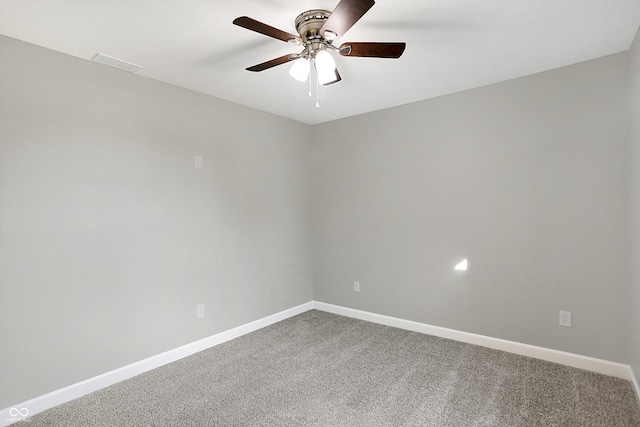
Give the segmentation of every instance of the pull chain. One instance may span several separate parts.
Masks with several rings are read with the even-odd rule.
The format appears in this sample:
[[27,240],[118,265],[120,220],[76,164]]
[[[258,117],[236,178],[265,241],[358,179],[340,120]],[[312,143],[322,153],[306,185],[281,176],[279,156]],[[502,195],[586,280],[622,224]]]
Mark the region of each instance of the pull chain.
[[319,86],[318,79],[316,76],[316,108],[318,108],[320,107],[319,100]]
[[315,78],[316,84],[316,103],[315,107],[318,108],[320,107],[319,100],[319,78],[317,70],[317,67],[313,67],[316,71],[316,80]]
[[315,68],[315,59],[311,57],[310,62],[311,63],[310,65],[308,81],[309,81],[308,92],[308,96],[310,97],[314,96],[312,94],[312,87],[313,71]]

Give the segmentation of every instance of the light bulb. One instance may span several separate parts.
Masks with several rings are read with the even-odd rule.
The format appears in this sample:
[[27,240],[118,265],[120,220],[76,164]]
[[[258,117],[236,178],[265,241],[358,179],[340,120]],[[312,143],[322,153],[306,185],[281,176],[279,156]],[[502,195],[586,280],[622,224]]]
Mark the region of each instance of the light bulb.
[[310,66],[310,62],[305,58],[298,58],[294,63],[289,72],[290,75],[295,79],[301,82],[305,82],[309,74]]

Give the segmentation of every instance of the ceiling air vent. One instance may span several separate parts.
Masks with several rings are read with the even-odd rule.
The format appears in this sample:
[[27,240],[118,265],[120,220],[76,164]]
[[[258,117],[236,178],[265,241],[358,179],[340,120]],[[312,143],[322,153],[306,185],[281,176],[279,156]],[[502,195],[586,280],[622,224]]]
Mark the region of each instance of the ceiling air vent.
[[123,70],[128,72],[135,73],[141,70],[143,66],[141,66],[125,61],[100,53],[98,53],[93,59],[93,61],[99,63],[116,68]]

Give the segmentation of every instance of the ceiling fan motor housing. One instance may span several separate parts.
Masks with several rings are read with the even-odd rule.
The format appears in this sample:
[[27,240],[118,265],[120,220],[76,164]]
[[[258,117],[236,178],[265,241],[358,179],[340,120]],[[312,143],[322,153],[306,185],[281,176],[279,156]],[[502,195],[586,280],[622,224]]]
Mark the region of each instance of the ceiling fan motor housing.
[[330,11],[317,9],[319,10],[310,10],[302,13],[295,19],[295,26],[304,46],[307,46],[314,43],[323,43],[327,42],[324,37],[320,34],[320,30],[331,14]]

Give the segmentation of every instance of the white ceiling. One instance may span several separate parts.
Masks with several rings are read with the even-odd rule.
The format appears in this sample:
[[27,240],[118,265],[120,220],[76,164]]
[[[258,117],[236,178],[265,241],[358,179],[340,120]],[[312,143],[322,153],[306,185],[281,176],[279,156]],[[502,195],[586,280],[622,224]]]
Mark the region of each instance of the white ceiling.
[[307,94],[308,85],[294,80],[288,75],[289,63],[258,73],[247,72],[245,68],[286,54],[300,52],[300,48],[233,25],[233,18],[245,15],[295,35],[294,19],[299,13],[311,9],[334,10],[337,0],[0,0],[0,33],[15,38],[89,60],[99,52],[144,66],[140,75],[238,103],[309,124],[314,124],[469,89],[628,50],[640,25],[640,0],[378,0],[371,10],[334,44],[350,41],[405,41],[408,47],[400,59],[351,58],[334,55],[343,81],[320,89],[320,109]]

